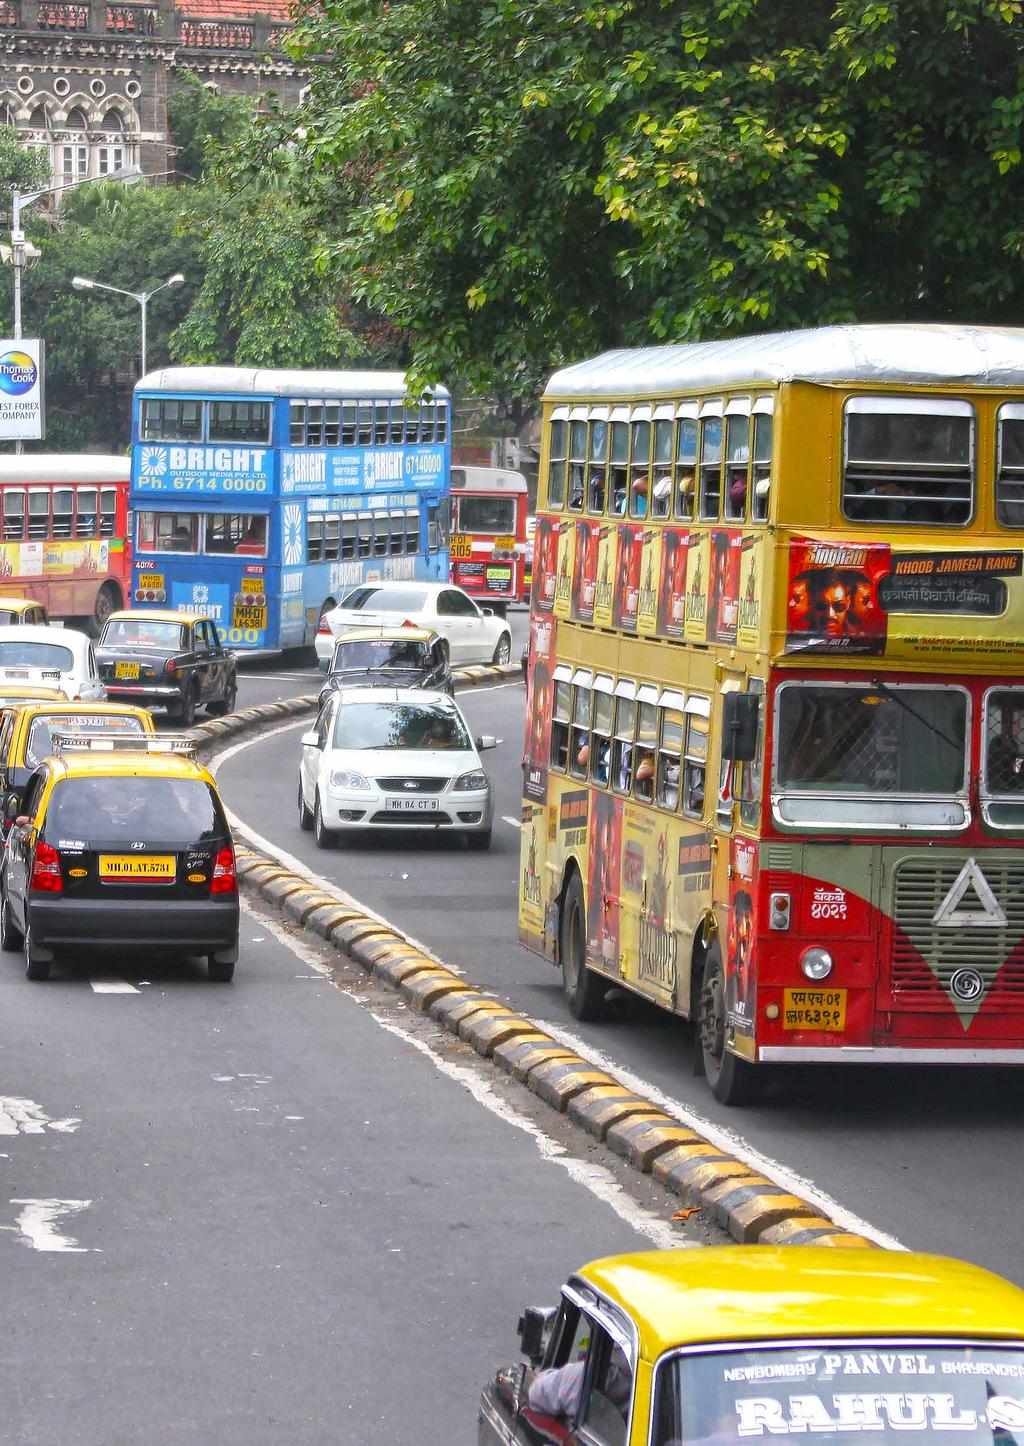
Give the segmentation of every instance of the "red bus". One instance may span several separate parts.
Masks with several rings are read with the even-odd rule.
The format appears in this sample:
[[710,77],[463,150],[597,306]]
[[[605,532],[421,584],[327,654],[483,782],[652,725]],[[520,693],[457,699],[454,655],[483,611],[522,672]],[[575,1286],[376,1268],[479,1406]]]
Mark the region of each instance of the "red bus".
[[466,466],[451,468],[452,521],[450,547],[452,581],[503,616],[511,603],[529,603],[528,587],[525,582],[526,524],[529,503],[526,479],[521,473],[499,468]]
[[103,455],[35,454],[0,456],[0,592],[14,593],[43,603],[51,617],[75,623],[97,632],[111,611],[123,607],[129,596],[130,567],[127,512],[130,463],[127,457]]

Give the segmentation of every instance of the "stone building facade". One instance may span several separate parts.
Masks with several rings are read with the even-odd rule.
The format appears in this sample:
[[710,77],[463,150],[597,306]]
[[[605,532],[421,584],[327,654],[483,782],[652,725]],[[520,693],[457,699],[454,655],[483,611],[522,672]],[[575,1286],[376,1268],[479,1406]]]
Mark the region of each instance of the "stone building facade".
[[167,96],[180,72],[191,71],[212,88],[256,97],[275,92],[287,106],[298,102],[303,76],[282,49],[289,22],[289,0],[65,0],[0,0],[0,121],[17,127],[25,145],[47,153],[55,186],[103,175],[124,164],[138,164],[146,175],[158,177],[174,169],[167,128]]

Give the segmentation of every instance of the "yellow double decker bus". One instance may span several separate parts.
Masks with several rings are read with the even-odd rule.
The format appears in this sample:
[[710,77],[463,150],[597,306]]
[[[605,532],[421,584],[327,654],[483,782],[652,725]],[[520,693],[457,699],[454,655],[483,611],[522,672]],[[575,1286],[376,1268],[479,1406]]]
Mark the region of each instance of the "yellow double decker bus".
[[1024,329],[905,325],[840,327],[606,354],[558,372],[546,387],[532,606],[519,905],[520,940],[560,966],[571,1011],[581,1020],[599,1015],[614,984],[695,1021],[699,1058],[716,1098],[733,1104],[758,1093],[766,1066],[791,1062],[1024,1063]]

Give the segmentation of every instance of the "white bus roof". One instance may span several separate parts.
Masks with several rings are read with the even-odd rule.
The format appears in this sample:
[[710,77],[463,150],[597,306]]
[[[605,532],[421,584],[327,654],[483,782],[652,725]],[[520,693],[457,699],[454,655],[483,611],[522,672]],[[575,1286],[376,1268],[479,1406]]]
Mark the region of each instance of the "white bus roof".
[[740,337],[729,340],[610,351],[554,373],[544,393],[546,399],[653,397],[745,385],[770,385],[793,381],[920,385],[948,383],[975,386],[1024,387],[1024,329],[972,326],[899,324],[840,326]]
[[501,492],[526,493],[528,489],[525,476],[521,473],[504,469],[475,466],[452,467],[451,474],[451,490],[468,491],[477,490],[487,492]]
[[[397,371],[343,371],[249,368],[221,366],[168,367],[149,373],[136,383],[135,392],[167,392],[205,395],[223,393],[316,398],[326,396],[362,398],[370,399],[404,397],[406,393],[405,373]],[[430,398],[445,400],[450,396],[446,388],[439,386],[430,390]]]
[[130,461],[126,456],[90,454],[46,454],[0,455],[0,483],[31,484],[48,482],[57,483],[79,482],[96,484],[129,481]]

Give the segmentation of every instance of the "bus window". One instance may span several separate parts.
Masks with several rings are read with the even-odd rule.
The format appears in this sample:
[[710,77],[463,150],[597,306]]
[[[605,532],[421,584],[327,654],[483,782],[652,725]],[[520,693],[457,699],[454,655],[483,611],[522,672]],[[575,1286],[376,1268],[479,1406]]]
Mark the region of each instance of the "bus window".
[[748,415],[733,414],[726,417],[726,472],[725,519],[733,521],[742,521],[746,519],[748,494],[750,450],[750,419]]
[[405,532],[405,555],[414,555],[419,551],[420,541],[420,522],[418,512],[414,510],[406,511],[404,524]]
[[306,444],[306,402],[292,401],[289,408],[289,441],[292,446],[302,446]]
[[208,439],[212,443],[220,442],[237,443],[270,443],[271,404],[266,401],[209,401]]
[[591,513],[600,514],[604,512],[606,503],[606,479],[607,457],[609,438],[608,423],[600,419],[595,419],[590,421],[588,460],[588,509]]
[[312,401],[307,404],[306,413],[306,444],[312,446],[321,446],[323,442],[323,416],[324,410],[323,403],[318,401]]
[[95,488],[81,488],[77,494],[76,537],[83,538],[91,538],[96,535],[97,523],[98,494]]
[[307,517],[307,561],[311,563],[323,560],[323,547],[324,517]]
[[137,515],[137,543],[139,551],[151,552],[156,551],[178,552],[194,554],[198,553],[199,523],[198,514],[170,512],[140,511]]
[[572,726],[569,750],[569,771],[575,777],[582,779],[587,777],[589,760],[592,701],[591,688],[585,684],[578,684],[573,687],[572,706]]
[[627,495],[627,466],[629,450],[629,424],[623,420],[611,420],[611,437],[609,479],[611,510],[618,515],[625,514]]
[[699,518],[703,520],[718,520],[720,506],[722,447],[722,435],[723,429],[721,416],[711,414],[703,417],[701,423]]
[[686,725],[684,759],[684,781],[682,807],[684,814],[701,819],[704,813],[709,722],[708,717],[709,700],[695,698],[688,701],[686,712]]
[[420,410],[420,442],[431,443],[435,440],[435,406],[431,403],[422,403]]
[[996,488],[996,517],[1001,525],[1009,527],[1024,527],[1024,405],[1016,403],[1002,406],[998,413],[997,473]]
[[984,758],[982,774],[982,803],[985,821],[993,827],[1021,829],[1024,825],[1024,689],[1000,688],[986,692],[983,732]]
[[626,793],[631,791],[633,770],[633,746],[636,712],[636,704],[634,699],[620,696],[615,699],[615,714],[612,759],[612,779],[613,787],[617,792]]
[[[753,495],[751,512],[752,520],[763,521],[767,520],[770,495],[770,479],[773,438],[773,417],[770,411],[755,411],[753,418],[753,456],[752,477]],[[755,408],[760,404],[755,401]]]
[[548,502],[551,507],[560,509],[564,506],[565,492],[567,445],[567,422],[563,420],[552,420],[550,427],[549,457],[547,486]]
[[201,439],[202,427],[202,404],[198,400],[175,398],[150,398],[142,400],[140,414],[140,435],[143,441],[197,441]]
[[583,511],[584,495],[584,477],[587,455],[587,422],[580,420],[570,421],[569,436],[568,506],[571,511]]
[[403,405],[404,429],[405,440],[406,444],[417,443],[421,440],[420,431],[420,414],[417,404]]
[[205,517],[204,551],[209,554],[266,556],[267,516],[259,514],[210,514]]
[[516,498],[511,495],[490,494],[480,496],[464,495],[456,499],[459,510],[459,531],[487,535],[516,536]]
[[570,685],[568,680],[556,680],[554,687],[551,730],[551,766],[562,772],[566,771],[569,749],[569,725]]
[[325,446],[334,447],[340,445],[341,425],[341,410],[339,402],[324,402],[323,438]]
[[5,489],[3,495],[3,540],[24,540],[25,524],[25,492],[19,489]]
[[655,413],[653,440],[653,480],[651,489],[650,512],[653,517],[668,518],[671,503],[672,485],[671,471],[673,456],[673,422],[670,408],[658,407]]
[[373,514],[374,534],[374,544],[373,555],[377,557],[387,556],[389,548],[389,530],[387,513],[377,512]]
[[404,518],[402,513],[396,512],[390,515],[389,551],[391,556],[400,556],[404,554],[405,546]]
[[385,401],[378,401],[375,405],[374,444],[378,446],[388,445],[390,435],[389,424],[389,404]]
[[357,519],[357,548],[359,557],[364,559],[373,555],[373,517],[368,514],[360,514]]
[[640,701],[638,708],[638,722],[636,739],[637,751],[633,783],[635,798],[647,802],[653,802],[657,767],[656,756],[658,736],[658,709],[652,701]]
[[364,402],[359,404],[357,411],[357,444],[364,447],[372,445],[373,439],[373,403]]
[[100,537],[111,537],[115,535],[117,510],[117,491],[113,488],[102,488],[100,492]]
[[646,517],[649,502],[652,424],[648,419],[631,422],[631,447],[629,477],[629,515],[635,517]]
[[842,496],[844,514],[853,521],[960,525],[968,522],[973,512],[974,466],[974,412],[970,403],[943,399],[854,397],[845,406]]
[[765,685],[763,679],[751,678],[748,682],[747,691],[758,696],[760,700],[756,751],[754,759],[740,765],[741,774],[737,790],[740,801],[740,821],[745,827],[756,828],[760,821],[763,768],[764,721],[764,699]]
[[447,406],[444,402],[435,403],[436,413],[436,442],[443,443],[447,441],[448,433],[448,411]]
[[324,554],[325,560],[330,561],[338,560],[340,556],[341,535],[341,518],[334,516],[325,519],[324,530]]
[[341,442],[343,446],[352,446],[356,444],[357,434],[357,410],[354,403],[345,402],[342,406],[341,413]]
[[661,712],[661,728],[659,745],[656,787],[656,801],[662,806],[674,811],[678,808],[680,796],[680,783],[685,721],[685,716],[679,707],[662,707]]
[[609,778],[612,726],[613,700],[611,690],[611,679],[595,679],[593,723],[589,754],[589,772],[591,781],[600,786],[607,786]]
[[697,452],[697,431],[696,404],[692,404],[693,416],[679,416],[676,426],[676,469],[674,514],[677,519],[690,520],[693,516],[696,486]]
[[29,492],[28,539],[46,539],[50,534],[50,493],[49,489],[33,489]]
[[52,501],[52,529],[51,536],[57,540],[71,539],[73,532],[74,498],[72,489],[54,489]]
[[341,554],[341,560],[350,560],[356,557],[356,519],[352,517],[346,517],[342,519]]
[[404,406],[398,402],[393,402],[390,409],[389,426],[389,437],[392,445],[402,445],[404,438]]

